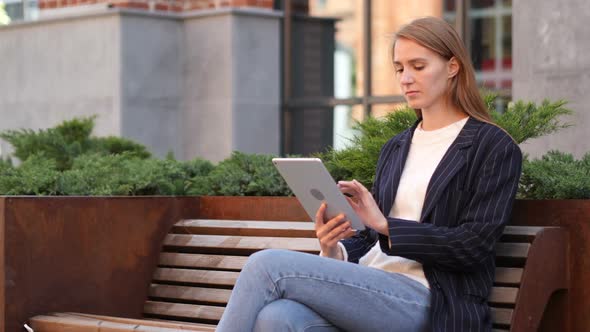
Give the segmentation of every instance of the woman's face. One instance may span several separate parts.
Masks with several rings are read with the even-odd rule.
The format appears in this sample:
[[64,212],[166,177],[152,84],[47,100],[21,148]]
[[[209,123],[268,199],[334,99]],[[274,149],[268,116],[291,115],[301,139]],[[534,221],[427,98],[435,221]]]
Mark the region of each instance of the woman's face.
[[401,87],[401,89],[409,106],[415,109],[426,109],[444,105],[445,97],[447,92],[449,79],[456,75],[456,71],[458,67],[454,59],[448,61],[434,52],[409,39],[401,38],[396,41],[394,48],[394,64],[396,75]]

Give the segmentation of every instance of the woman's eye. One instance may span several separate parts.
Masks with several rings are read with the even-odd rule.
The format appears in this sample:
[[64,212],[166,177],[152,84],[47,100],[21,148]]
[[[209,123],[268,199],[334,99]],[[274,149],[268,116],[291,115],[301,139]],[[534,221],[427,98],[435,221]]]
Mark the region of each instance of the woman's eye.
[[398,68],[394,71],[397,73],[402,73],[403,72],[403,68]]
[[415,70],[419,71],[425,68],[423,67],[425,66],[418,66],[414,67],[415,69]]

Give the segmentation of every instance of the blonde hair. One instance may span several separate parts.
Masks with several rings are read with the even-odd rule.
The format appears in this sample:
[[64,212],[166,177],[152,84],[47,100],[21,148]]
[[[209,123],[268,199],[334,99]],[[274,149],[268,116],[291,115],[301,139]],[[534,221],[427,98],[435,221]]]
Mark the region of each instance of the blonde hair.
[[[434,17],[426,17],[417,19],[404,26],[395,34],[392,49],[392,59],[394,55],[395,44],[398,39],[403,38],[414,41],[420,45],[429,49],[438,54],[445,59],[449,60],[454,57],[459,65],[459,71],[451,80],[449,91],[450,100],[463,111],[472,117],[483,122],[492,123],[491,117],[477,88],[473,66],[469,56],[459,36],[452,26],[442,19]],[[418,116],[421,117],[421,110],[415,110]]]

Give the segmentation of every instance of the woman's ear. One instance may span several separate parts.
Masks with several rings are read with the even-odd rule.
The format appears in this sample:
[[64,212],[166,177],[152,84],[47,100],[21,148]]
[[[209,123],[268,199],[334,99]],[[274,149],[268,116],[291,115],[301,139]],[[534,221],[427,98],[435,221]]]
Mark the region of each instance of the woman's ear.
[[458,62],[455,57],[452,57],[447,63],[448,79],[452,78],[457,75],[458,72],[460,68],[460,66]]

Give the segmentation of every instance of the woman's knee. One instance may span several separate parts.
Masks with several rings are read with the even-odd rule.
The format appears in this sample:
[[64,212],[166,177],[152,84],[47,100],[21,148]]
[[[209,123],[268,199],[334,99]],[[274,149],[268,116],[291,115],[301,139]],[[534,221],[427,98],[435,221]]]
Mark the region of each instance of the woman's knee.
[[288,309],[284,302],[286,300],[276,300],[266,305],[259,313],[257,317],[255,326],[254,331],[285,331],[285,325],[289,325],[288,321],[289,319]]
[[297,302],[285,299],[279,299],[268,304],[258,314],[254,330],[258,332],[275,331],[304,332],[328,332],[339,331],[335,327],[309,308],[304,305]]

